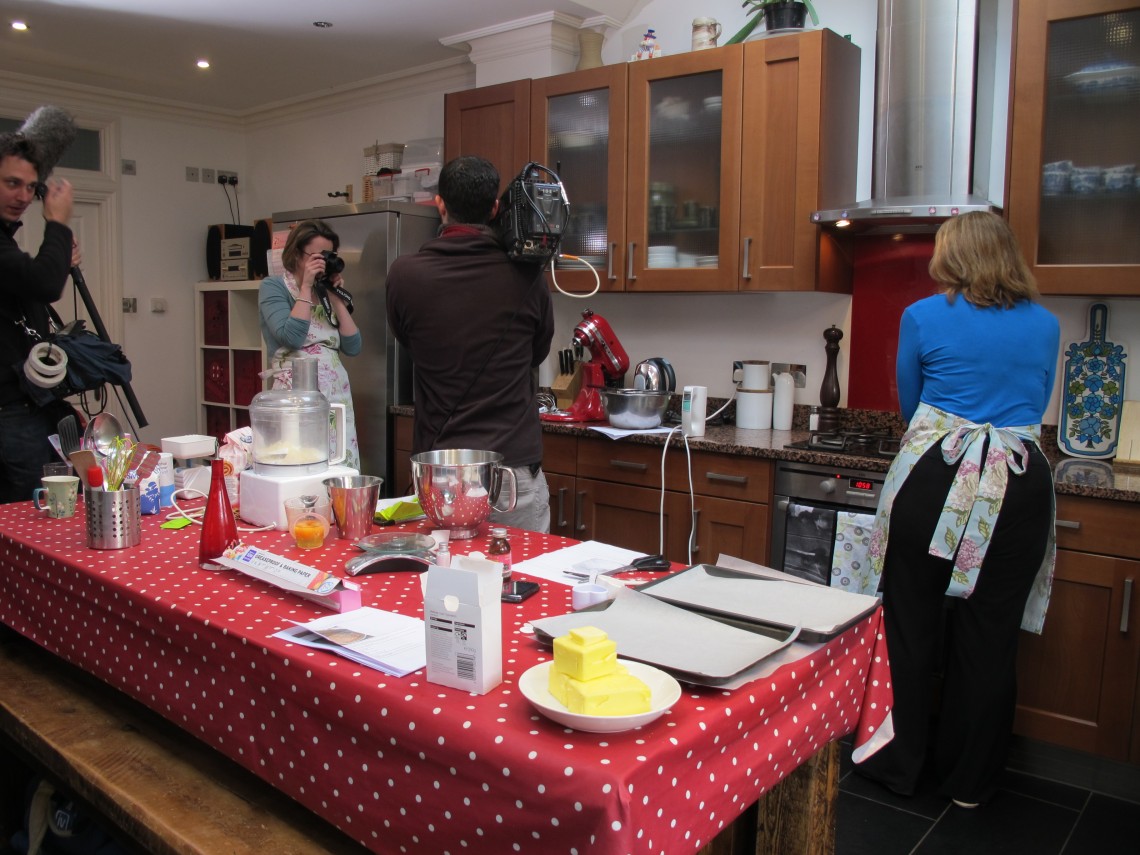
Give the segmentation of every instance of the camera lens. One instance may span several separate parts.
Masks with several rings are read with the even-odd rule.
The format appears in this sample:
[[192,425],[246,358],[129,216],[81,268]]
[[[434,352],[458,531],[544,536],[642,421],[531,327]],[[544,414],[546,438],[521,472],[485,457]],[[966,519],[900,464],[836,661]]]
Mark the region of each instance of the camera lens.
[[332,276],[342,272],[344,268],[344,260],[337,255],[334,251],[325,250],[320,252],[325,261],[325,276]]

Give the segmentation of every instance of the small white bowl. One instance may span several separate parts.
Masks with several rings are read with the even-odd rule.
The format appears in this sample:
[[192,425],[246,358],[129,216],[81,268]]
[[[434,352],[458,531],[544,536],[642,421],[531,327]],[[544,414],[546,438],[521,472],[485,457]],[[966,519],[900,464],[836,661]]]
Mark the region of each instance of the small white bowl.
[[681,688],[676,679],[660,669],[635,661],[619,659],[620,664],[624,665],[630,674],[646,683],[651,690],[650,711],[622,716],[600,716],[572,713],[549,692],[548,683],[552,662],[544,662],[529,669],[519,678],[518,687],[523,696],[543,715],[555,722],[579,731],[599,733],[614,733],[626,731],[649,724],[663,715],[681,698]]

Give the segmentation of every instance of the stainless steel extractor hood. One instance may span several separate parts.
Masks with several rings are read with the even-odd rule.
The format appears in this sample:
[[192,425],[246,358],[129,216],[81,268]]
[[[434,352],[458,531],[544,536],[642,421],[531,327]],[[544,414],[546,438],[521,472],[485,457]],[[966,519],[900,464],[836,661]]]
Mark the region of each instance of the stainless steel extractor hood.
[[974,151],[979,150],[983,166],[988,166],[992,122],[985,118],[976,128],[975,115],[993,115],[996,26],[979,26],[979,3],[991,14],[996,7],[991,0],[879,0],[872,198],[827,211],[813,212],[812,219],[823,227],[861,233],[933,232],[944,219],[967,211],[1000,209],[974,190],[985,183],[989,174],[974,176]]

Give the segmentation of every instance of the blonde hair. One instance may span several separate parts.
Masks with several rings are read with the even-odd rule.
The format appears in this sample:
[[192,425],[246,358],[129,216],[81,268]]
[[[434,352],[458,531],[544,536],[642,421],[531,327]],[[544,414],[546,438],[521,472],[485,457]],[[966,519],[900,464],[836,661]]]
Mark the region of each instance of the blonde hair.
[[1011,307],[1020,300],[1034,300],[1039,294],[1035,280],[1020,251],[1016,238],[1006,222],[996,214],[989,212],[972,212],[949,218],[936,233],[933,256],[929,264],[929,275],[946,289],[947,298],[952,301],[959,293],[974,305]]

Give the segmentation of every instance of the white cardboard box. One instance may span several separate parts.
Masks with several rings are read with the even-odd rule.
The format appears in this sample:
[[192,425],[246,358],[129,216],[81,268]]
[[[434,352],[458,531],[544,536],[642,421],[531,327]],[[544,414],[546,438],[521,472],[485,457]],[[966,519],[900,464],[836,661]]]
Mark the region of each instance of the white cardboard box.
[[430,682],[484,695],[502,682],[501,567],[493,562],[456,555],[452,567],[432,566],[428,568],[424,607],[427,655],[427,678]]

